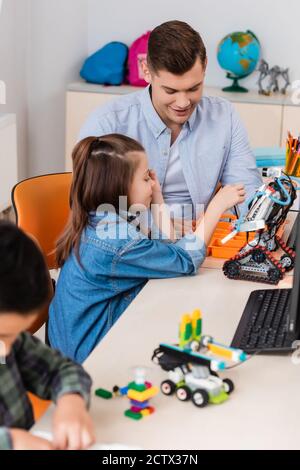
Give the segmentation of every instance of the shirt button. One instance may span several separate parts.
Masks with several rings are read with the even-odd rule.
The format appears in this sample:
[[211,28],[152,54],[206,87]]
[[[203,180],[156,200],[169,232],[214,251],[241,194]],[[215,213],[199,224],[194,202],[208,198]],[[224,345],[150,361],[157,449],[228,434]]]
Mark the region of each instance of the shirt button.
[[166,149],[164,152],[163,150],[163,155],[166,156],[168,155],[168,151]]

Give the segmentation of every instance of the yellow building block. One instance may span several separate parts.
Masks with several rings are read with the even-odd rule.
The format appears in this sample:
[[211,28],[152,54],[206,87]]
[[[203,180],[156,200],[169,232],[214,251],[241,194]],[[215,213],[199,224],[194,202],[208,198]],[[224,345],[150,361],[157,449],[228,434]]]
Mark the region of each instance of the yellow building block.
[[150,415],[150,411],[147,409],[143,409],[145,410],[141,410],[140,412],[143,416],[147,416]]
[[136,401],[143,402],[153,397],[158,394],[159,390],[158,387],[152,387],[142,392],[140,392],[133,390],[128,390],[127,397]]
[[212,344],[208,344],[208,347],[209,351],[217,355],[230,359],[232,359],[232,351],[217,345]]

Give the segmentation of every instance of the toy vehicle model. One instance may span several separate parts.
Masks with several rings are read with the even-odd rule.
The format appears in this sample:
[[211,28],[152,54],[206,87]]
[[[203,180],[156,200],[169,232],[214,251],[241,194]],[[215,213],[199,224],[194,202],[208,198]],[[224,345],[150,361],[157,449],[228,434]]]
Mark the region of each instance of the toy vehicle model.
[[[160,387],[163,394],[168,396],[175,394],[180,401],[186,401],[191,400],[195,406],[200,408],[204,407],[209,403],[216,404],[220,404],[227,400],[229,396],[234,390],[234,384],[229,378],[221,379],[216,372],[226,369],[226,363],[225,358],[235,363],[243,362],[246,358],[246,354],[241,350],[227,347],[218,343],[214,342],[213,338],[209,336],[201,335],[202,320],[200,310],[195,310],[192,317],[185,315],[182,320],[180,327],[180,340],[179,345],[175,345],[161,344],[154,352],[152,358],[163,370],[168,372],[168,378],[162,382]],[[220,356],[224,360],[219,360]]]
[[194,405],[198,407],[204,407],[209,403],[219,404],[227,400],[229,395],[234,389],[234,383],[229,379],[220,379],[216,374],[212,374],[208,366],[204,366],[189,364],[184,364],[169,371],[168,375],[169,379],[162,382],[161,385],[162,394],[169,395],[176,393],[177,398],[181,401],[187,401],[191,399]]

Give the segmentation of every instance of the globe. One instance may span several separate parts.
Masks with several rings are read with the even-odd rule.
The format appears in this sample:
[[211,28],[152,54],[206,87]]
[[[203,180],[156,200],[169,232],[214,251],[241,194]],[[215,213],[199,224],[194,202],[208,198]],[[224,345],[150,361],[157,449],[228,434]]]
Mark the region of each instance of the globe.
[[261,47],[259,41],[253,32],[248,30],[245,32],[235,32],[227,35],[219,42],[217,53],[217,59],[220,65],[227,73],[227,78],[232,79],[233,83],[232,85],[223,89],[223,91],[238,92],[249,92],[246,88],[240,86],[238,80],[249,76],[255,69],[259,59]]

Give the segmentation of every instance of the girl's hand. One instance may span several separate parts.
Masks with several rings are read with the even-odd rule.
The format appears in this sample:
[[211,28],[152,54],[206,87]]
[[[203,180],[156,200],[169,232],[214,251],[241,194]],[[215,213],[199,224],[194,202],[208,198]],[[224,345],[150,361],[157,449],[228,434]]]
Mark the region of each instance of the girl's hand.
[[61,450],[76,450],[85,449],[90,446],[95,442],[94,430],[91,418],[87,411],[85,403],[83,399],[80,395],[72,394],[65,394],[58,401],[53,420],[53,439],[55,448]]
[[22,429],[10,429],[10,433],[12,441],[13,449],[16,450],[54,450],[53,444],[49,441],[33,435],[28,432]]
[[212,201],[215,204],[223,211],[225,211],[231,208],[236,205],[244,202],[246,193],[243,184],[237,183],[238,184],[227,185],[221,188],[218,192],[214,197]]

